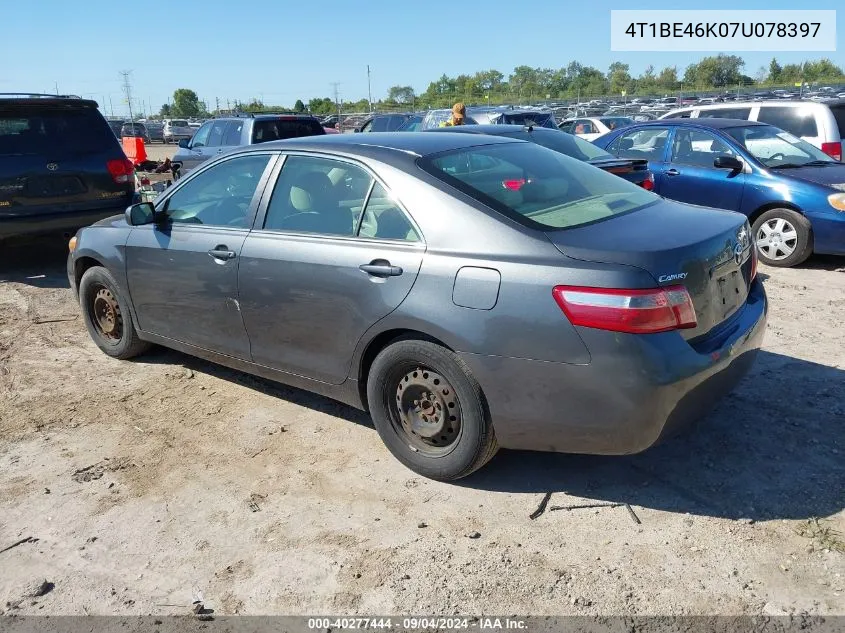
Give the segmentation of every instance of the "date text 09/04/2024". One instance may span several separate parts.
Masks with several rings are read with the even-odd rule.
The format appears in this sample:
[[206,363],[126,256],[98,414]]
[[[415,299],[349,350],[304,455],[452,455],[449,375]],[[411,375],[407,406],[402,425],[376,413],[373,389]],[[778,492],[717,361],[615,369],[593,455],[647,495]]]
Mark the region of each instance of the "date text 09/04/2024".
[[481,630],[526,630],[526,621],[514,618],[484,617],[406,617],[402,618],[376,617],[369,618],[363,617],[321,617],[323,618],[308,618],[308,628],[314,630],[389,630],[395,628],[405,631],[427,630],[436,630],[453,631],[474,629]]
[[631,22],[624,32],[633,38],[637,37],[666,38],[698,38],[759,37],[800,38],[817,37],[821,22],[703,22],[696,23],[672,22]]

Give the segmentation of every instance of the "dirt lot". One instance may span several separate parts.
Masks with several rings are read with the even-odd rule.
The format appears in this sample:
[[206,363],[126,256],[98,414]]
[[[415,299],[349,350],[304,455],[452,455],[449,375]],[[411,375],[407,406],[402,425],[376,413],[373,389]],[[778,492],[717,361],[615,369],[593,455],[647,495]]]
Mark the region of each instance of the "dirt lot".
[[[334,402],[160,349],[132,362],[111,361],[90,342],[64,278],[64,242],[44,240],[4,251],[0,279],[0,549],[30,539],[0,554],[0,609],[8,613],[71,614],[184,614],[198,591],[217,614],[343,613],[650,614],[782,613],[845,614],[845,556],[841,537],[823,530],[845,530],[845,259],[816,259],[796,270],[763,269],[772,306],[767,342],[752,375],[691,434],[629,459],[502,452],[482,471],[454,486],[421,479],[397,463],[381,444],[366,415]],[[551,511],[530,520],[545,492],[553,492],[549,506],[628,503],[641,524],[623,506]],[[29,597],[31,583],[52,582],[43,597]]]

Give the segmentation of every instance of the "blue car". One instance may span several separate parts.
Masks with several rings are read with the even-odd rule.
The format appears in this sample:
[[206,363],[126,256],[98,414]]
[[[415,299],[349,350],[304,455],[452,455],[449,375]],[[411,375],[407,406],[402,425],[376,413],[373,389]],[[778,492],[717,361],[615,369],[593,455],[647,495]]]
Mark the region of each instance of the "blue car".
[[748,216],[761,261],[772,266],[791,267],[804,261],[813,253],[845,255],[845,164],[834,160],[813,146],[789,133],[770,125],[743,120],[709,119],[661,120],[637,124],[616,130],[597,139],[593,142],[615,156],[636,159],[647,159],[655,178],[654,191],[667,198],[692,204],[738,211]]

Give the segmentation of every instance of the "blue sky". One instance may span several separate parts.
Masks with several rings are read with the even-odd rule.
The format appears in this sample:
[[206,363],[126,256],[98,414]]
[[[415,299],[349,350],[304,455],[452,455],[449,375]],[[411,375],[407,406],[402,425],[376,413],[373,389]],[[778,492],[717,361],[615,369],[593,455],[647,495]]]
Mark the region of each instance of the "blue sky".
[[[367,64],[371,66],[373,99],[384,96],[391,85],[411,85],[419,92],[443,73],[454,75],[493,68],[507,74],[517,65],[559,68],[573,60],[605,70],[614,59],[628,62],[634,75],[648,66],[678,65],[680,71],[706,53],[612,53],[609,44],[610,9],[666,9],[666,0],[572,2],[476,0],[465,5],[447,1],[372,0],[368,2],[325,0],[313,4],[274,0],[216,0],[146,3],[120,6],[112,0],[31,0],[3,3],[3,34],[0,44],[0,92],[41,91],[85,94],[123,113],[120,70],[132,70],[133,98],[159,108],[178,87],[192,88],[213,108],[215,100],[260,98],[266,103],[290,105],[298,98],[332,95],[331,82],[338,82],[342,99],[367,97]],[[801,9],[837,9],[838,52],[776,54],[781,64],[825,56],[845,66],[845,4],[840,0],[805,0]],[[793,0],[711,0],[699,9],[795,9],[800,4]],[[772,53],[740,53],[747,61],[745,72],[751,76],[772,57]]]

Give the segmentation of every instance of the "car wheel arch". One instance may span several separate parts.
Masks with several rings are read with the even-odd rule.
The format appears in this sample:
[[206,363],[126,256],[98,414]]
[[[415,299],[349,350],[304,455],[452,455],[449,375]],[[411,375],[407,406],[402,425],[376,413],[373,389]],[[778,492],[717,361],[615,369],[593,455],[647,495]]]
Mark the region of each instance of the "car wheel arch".
[[402,340],[416,340],[427,341],[440,346],[450,351],[455,352],[452,348],[440,339],[420,331],[406,328],[395,328],[381,332],[369,341],[360,356],[360,360],[358,364],[358,389],[364,410],[368,410],[367,397],[367,382],[370,370],[374,361],[378,354],[392,344]]

